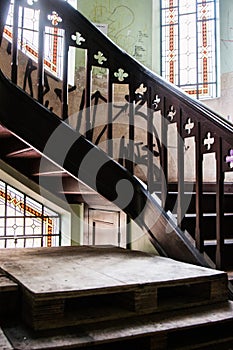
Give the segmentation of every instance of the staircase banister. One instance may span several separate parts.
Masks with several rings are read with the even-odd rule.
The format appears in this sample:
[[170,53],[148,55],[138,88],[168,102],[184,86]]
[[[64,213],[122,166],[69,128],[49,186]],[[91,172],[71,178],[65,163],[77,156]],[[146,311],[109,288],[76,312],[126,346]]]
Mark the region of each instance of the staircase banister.
[[[201,102],[193,98],[175,85],[167,81],[157,74],[141,64],[117,45],[108,37],[105,35],[79,11],[74,9],[70,4],[63,0],[40,0],[40,5],[46,12],[53,9],[59,12],[64,19],[65,29],[72,33],[80,29],[89,34],[88,43],[96,45],[96,43],[102,47],[106,47],[111,54],[110,61],[110,65],[116,65],[120,62],[125,67],[131,67],[127,70],[133,74],[137,72],[136,78],[138,82],[142,76],[144,80],[142,83],[157,87],[161,93],[169,98],[172,94],[173,99],[177,99],[177,104],[184,108],[190,108],[190,112],[196,112],[199,117],[201,123],[208,123],[209,122],[217,127],[217,133],[221,133],[225,140],[230,144],[232,143],[233,125],[224,118],[216,113]],[[38,7],[38,2],[34,4]],[[7,2],[9,0],[3,0]]]
[[[131,76],[133,76],[135,80],[158,89],[164,97],[175,99],[180,107],[188,110],[196,115],[201,123],[207,123],[211,130],[211,132],[214,124],[217,129],[212,131],[225,139],[230,144],[232,144],[233,125],[224,118],[216,113],[199,100],[192,97],[175,85],[167,81],[163,78],[140,63],[127,53],[104,34],[79,11],[73,8],[70,4],[63,0],[40,0],[40,6],[46,11],[56,10],[62,17],[64,23],[60,25],[65,28],[70,34],[80,30],[85,35],[89,36],[85,38],[88,42],[84,43],[84,47],[97,47],[97,45],[112,53],[110,58],[109,56],[109,63],[110,67],[118,66],[120,62],[123,67],[128,67],[127,69]],[[39,6],[36,2],[35,6]]]
[[191,96],[180,88],[173,84],[165,80],[161,77],[155,73],[147,70],[147,75],[152,77],[152,81],[155,81],[159,88],[163,91],[165,96],[173,94],[173,97],[177,98],[179,106],[185,108],[185,107],[189,108],[190,112],[196,112],[200,117],[200,121],[208,122],[212,123],[217,126],[221,130],[222,130],[225,136],[232,140],[233,126],[229,121],[215,112],[201,101],[191,97]]
[[63,0],[41,0],[47,6],[53,7],[69,18],[66,22],[71,32],[73,32],[79,28],[89,33],[88,41],[92,41],[95,46],[97,42],[102,47],[106,47],[111,54],[110,61],[119,64],[119,60],[124,67],[128,67],[128,71],[133,75],[137,71],[136,78],[138,82],[142,76],[143,79],[142,83],[157,87],[162,92],[163,96],[171,96],[176,99],[180,107],[186,108],[190,109],[190,113],[195,111],[198,116],[201,123],[210,123],[209,125],[211,128],[214,124],[217,128],[216,133],[221,135],[227,142],[232,143],[233,125],[224,118],[206,106],[205,104],[189,95],[180,88],[166,80],[140,63],[121,48],[105,35],[79,11],[74,9],[73,7]]
[[[159,204],[134,176],[118,163],[109,157],[100,149],[94,145],[46,108],[5,77],[0,70],[0,123],[27,144],[36,150],[42,155],[64,170],[73,177],[82,181],[108,200],[113,202],[136,222],[149,237],[159,252],[169,252],[169,256],[182,261],[179,251],[183,251],[185,257],[184,261],[203,266],[208,266],[204,256],[184,237],[175,223],[168,219],[167,213],[163,210]],[[127,182],[127,190],[129,184],[132,189],[132,196],[129,202],[122,208],[122,198],[126,195],[125,186],[117,188],[118,182],[121,183],[122,180]],[[90,162],[86,165],[83,161],[89,152],[91,155],[91,169]],[[92,164],[93,159],[98,159],[97,163],[101,165],[101,169],[95,169],[95,164]],[[64,153],[64,148],[67,152],[64,160],[61,155]],[[182,238],[177,241],[177,234]],[[97,177],[94,176],[96,171]],[[14,99],[14,103],[10,102]]]

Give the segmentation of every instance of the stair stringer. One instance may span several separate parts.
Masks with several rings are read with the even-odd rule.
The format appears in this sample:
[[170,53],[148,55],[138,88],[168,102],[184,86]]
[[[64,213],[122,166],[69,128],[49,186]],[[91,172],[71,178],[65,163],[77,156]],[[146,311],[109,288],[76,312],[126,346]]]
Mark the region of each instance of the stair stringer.
[[[149,238],[160,254],[178,260],[209,267],[207,260],[195,247],[189,237],[177,227],[171,216],[163,210],[159,203],[144,187],[140,182],[118,163],[109,157],[104,152],[78,133],[53,113],[32,98],[9,80],[0,71],[0,123],[23,141],[42,155],[63,169],[76,179],[82,181],[109,201],[113,202],[141,227],[149,236]],[[128,188],[131,193],[131,199],[127,204]]]

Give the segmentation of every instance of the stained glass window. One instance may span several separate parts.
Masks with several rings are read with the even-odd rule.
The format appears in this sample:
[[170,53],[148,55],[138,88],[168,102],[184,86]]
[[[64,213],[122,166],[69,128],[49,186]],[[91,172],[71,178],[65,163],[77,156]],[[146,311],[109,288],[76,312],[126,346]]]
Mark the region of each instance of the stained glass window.
[[11,186],[0,180],[0,248],[27,247],[46,247],[59,246],[61,238],[60,233],[60,215]]
[[162,76],[171,82],[182,88],[191,95],[197,98],[212,98],[217,97],[218,93],[217,80],[217,38],[218,0],[161,0],[161,70]]
[[[56,12],[49,14],[47,19],[51,22],[51,26],[45,26],[45,39],[44,66],[46,70],[58,79],[62,79],[63,69],[63,54],[64,34],[64,30],[58,28],[58,25],[62,20]],[[36,62],[38,61],[39,30],[40,11],[29,7],[23,7],[19,6],[19,14],[18,45],[19,49],[29,57]],[[11,0],[11,2],[6,25],[4,29],[4,36],[8,41],[12,43],[12,35],[14,4],[14,0]],[[30,1],[29,5],[31,5]]]

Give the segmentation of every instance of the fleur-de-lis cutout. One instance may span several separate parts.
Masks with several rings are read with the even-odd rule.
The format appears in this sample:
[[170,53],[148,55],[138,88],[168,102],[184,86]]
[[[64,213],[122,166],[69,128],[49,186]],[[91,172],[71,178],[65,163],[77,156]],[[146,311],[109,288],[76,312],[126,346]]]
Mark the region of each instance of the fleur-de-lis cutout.
[[205,139],[204,140],[204,145],[205,145],[207,150],[210,150],[215,141],[214,137],[211,137],[211,133],[209,132],[208,132]]
[[52,25],[57,26],[61,21],[62,23],[62,18],[57,15],[59,14],[55,11],[52,11],[52,14],[50,15],[48,15],[48,19],[51,21]]
[[102,52],[98,51],[98,54],[94,55],[94,58],[99,61],[97,62],[102,65],[103,63],[103,62],[107,61],[107,58],[105,58]]
[[226,163],[228,163],[230,168],[233,168],[233,149],[230,150],[230,155],[228,156],[226,156]]
[[176,111],[173,105],[172,104],[169,108],[169,111],[167,113],[167,117],[171,120],[169,121],[173,121],[175,114],[176,116]]
[[77,45],[81,46],[80,45],[83,43],[81,42],[85,42],[85,40],[79,32],[76,32],[76,35],[73,34],[71,37],[71,39],[75,41]]
[[157,109],[159,104],[161,100],[159,96],[157,95],[155,95],[153,100],[152,104],[155,110]]
[[145,95],[143,94],[147,91],[147,87],[146,86],[145,88],[143,83],[142,84],[141,83],[139,87],[135,92],[136,94]]
[[30,6],[34,5],[34,3],[38,2],[38,0],[27,0],[27,4]]
[[119,81],[124,81],[125,78],[128,77],[128,73],[124,72],[125,71],[121,68],[119,68],[117,73],[116,71],[114,74],[115,77],[117,77]]
[[191,132],[194,127],[194,122],[191,121],[191,118],[188,118],[184,128],[185,128],[185,129],[189,136],[191,133]]

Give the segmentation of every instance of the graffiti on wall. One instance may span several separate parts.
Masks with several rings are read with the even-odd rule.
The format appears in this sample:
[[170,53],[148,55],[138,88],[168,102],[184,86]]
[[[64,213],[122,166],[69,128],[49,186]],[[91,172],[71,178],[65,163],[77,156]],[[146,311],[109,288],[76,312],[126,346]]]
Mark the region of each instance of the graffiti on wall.
[[85,4],[80,1],[80,7],[85,9],[85,11],[92,22],[97,24],[99,23],[107,25],[107,35],[119,46],[143,64],[149,67],[151,66],[151,56],[150,52],[151,44],[151,33],[150,10],[144,6],[143,9],[144,15],[141,17],[141,8],[135,5],[135,1],[128,0],[128,5],[120,5],[113,1],[96,1],[90,5],[90,2],[85,2]]

